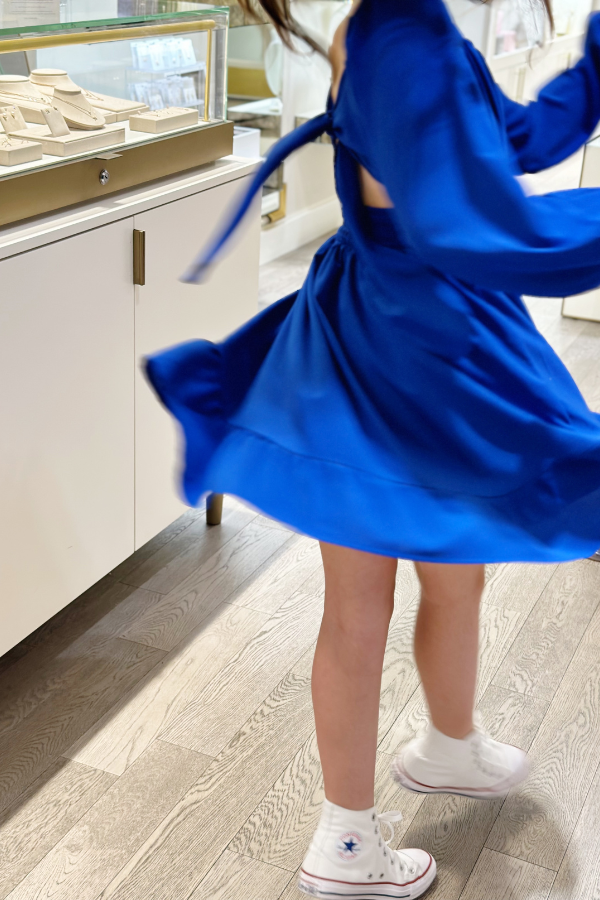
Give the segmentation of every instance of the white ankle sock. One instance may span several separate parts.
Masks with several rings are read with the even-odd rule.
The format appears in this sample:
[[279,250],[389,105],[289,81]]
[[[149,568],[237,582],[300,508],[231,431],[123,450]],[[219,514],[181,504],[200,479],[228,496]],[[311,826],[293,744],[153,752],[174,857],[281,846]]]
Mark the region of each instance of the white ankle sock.
[[428,728],[425,739],[425,746],[427,750],[436,756],[444,756],[459,757],[465,754],[468,745],[468,740],[473,733],[472,731],[462,739],[454,739],[442,733],[430,722]]
[[322,819],[327,818],[329,821],[331,818],[349,820],[353,822],[368,823],[372,821],[373,815],[376,815],[376,807],[372,807],[364,810],[353,810],[342,807],[324,799],[322,811]]

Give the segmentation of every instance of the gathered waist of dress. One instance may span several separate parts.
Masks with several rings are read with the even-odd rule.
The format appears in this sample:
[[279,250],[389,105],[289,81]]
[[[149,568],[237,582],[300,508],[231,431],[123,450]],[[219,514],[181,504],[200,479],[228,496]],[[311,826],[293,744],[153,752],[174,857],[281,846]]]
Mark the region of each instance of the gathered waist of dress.
[[389,208],[380,208],[363,206],[360,211],[360,218],[354,227],[352,221],[346,221],[338,233],[338,238],[345,242],[356,244],[355,229],[366,240],[377,245],[403,251],[407,250],[401,242],[393,219],[392,212]]

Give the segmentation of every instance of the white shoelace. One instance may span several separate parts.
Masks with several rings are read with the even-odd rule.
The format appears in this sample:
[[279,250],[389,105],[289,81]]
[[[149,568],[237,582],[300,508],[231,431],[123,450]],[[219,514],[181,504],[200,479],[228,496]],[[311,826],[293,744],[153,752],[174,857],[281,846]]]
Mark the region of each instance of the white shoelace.
[[395,831],[393,823],[402,821],[403,817],[401,811],[390,811],[376,815],[379,822],[379,829],[375,829],[381,833],[381,825],[386,825],[390,830],[390,835],[388,839],[383,839],[388,850],[383,849],[383,856],[390,854],[392,866],[396,860],[399,865],[401,877],[416,875],[416,864],[412,858],[400,850],[393,850],[390,846],[390,842],[393,840]]

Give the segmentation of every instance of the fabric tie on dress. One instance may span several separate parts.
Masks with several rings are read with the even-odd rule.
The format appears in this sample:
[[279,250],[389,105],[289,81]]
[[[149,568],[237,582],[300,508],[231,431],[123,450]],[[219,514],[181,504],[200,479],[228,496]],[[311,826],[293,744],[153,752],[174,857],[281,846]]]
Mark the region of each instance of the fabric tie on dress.
[[217,237],[204,249],[199,254],[181,278],[181,282],[197,284],[204,280],[208,269],[240,223],[265,181],[291,153],[314,140],[325,132],[332,134],[333,129],[331,108],[326,112],[310,120],[286,135],[271,147],[264,161],[256,172],[249,186],[238,200],[225,220],[225,224],[217,233]]

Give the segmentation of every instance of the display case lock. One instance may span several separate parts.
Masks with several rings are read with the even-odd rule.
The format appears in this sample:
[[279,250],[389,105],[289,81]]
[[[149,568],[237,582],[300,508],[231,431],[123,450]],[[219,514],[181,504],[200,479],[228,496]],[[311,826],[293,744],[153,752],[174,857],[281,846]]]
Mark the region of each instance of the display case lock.
[[110,178],[110,174],[107,169],[103,168],[99,174],[99,180],[101,185],[104,186],[109,182]]
[[139,285],[145,285],[145,231],[134,229],[133,232],[133,283]]

